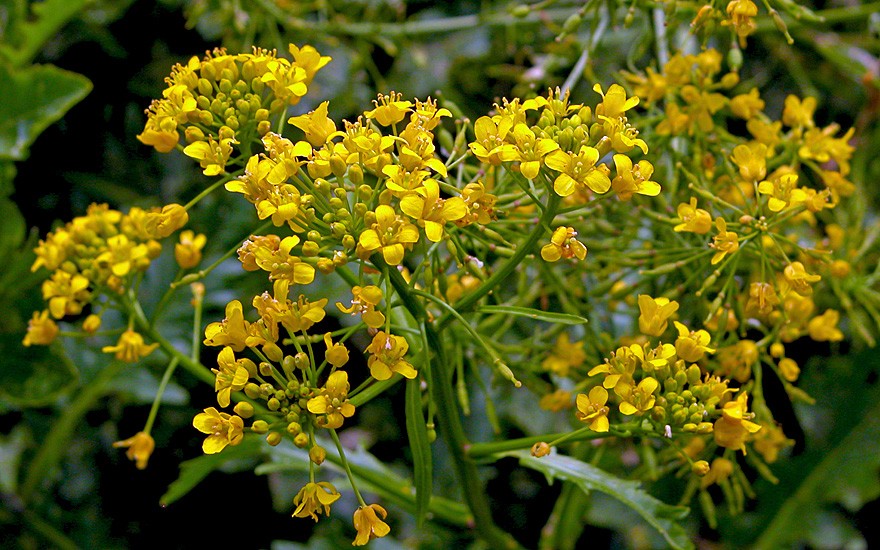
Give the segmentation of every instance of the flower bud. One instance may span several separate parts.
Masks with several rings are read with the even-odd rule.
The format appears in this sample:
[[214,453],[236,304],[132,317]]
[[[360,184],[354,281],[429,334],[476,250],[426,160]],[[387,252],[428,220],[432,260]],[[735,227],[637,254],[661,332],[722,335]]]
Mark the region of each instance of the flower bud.
[[531,448],[531,456],[539,458],[547,455],[551,453],[551,448],[549,444],[545,442],[539,442],[534,444]]
[[326,451],[322,446],[314,445],[309,451],[309,455],[310,459],[314,464],[319,465],[323,463],[326,458]]
[[696,475],[702,477],[709,473],[710,467],[709,463],[704,460],[700,460],[692,463],[692,472]]
[[236,404],[233,410],[236,414],[244,419],[247,419],[252,417],[254,413],[254,407],[249,403],[243,401]]
[[265,434],[268,430],[268,423],[263,420],[257,420],[252,423],[251,429],[254,433],[261,434]]
[[277,446],[282,440],[282,435],[277,432],[270,432],[266,437],[267,443],[271,446]]

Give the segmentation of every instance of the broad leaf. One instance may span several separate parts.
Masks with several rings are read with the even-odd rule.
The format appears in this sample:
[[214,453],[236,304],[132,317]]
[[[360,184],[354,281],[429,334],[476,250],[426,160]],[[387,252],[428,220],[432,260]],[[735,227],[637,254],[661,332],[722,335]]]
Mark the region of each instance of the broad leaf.
[[42,131],[59,119],[72,107],[86,96],[92,89],[92,83],[83,75],[63,70],[51,65],[36,65],[15,71],[7,66],[0,65],[0,85],[4,92],[4,98],[0,105],[0,159],[11,160],[24,160],[27,156],[29,147]]
[[586,493],[595,490],[607,494],[633,510],[658,531],[672,548],[681,549],[693,547],[683,527],[678,523],[690,513],[687,507],[669,505],[655,498],[641,488],[640,482],[623,480],[589,464],[564,455],[553,454],[539,458],[534,457],[527,451],[515,451],[501,455],[519,458],[520,464],[543,473],[550,479],[560,479],[574,484]]

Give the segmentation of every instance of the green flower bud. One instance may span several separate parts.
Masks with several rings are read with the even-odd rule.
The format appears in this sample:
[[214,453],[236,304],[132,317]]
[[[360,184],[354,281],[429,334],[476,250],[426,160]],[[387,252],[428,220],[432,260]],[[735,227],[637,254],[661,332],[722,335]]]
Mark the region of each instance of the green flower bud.
[[281,404],[279,400],[277,398],[273,397],[269,399],[267,403],[267,407],[272,411],[276,411],[280,408]]
[[282,435],[277,432],[272,432],[267,435],[266,439],[267,443],[271,446],[276,446],[281,443],[282,439]]
[[299,448],[304,448],[308,446],[309,442],[309,436],[305,433],[301,433],[294,438],[294,444]]
[[259,434],[263,434],[267,432],[269,427],[267,422],[263,420],[256,420],[252,425],[251,430],[255,433]]
[[248,383],[244,388],[244,392],[248,397],[252,399],[258,399],[261,395],[260,388],[254,383]]
[[250,403],[242,401],[242,402],[237,403],[233,410],[236,414],[244,419],[247,419],[252,417],[254,413],[254,407]]

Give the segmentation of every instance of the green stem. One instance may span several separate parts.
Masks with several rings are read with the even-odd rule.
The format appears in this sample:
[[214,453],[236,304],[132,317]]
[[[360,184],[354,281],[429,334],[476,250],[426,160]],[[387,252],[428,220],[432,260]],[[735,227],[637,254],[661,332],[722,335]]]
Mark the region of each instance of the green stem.
[[[544,234],[546,226],[549,226],[555,216],[561,197],[551,192],[548,201],[547,206],[528,238],[518,246],[514,254],[496,271],[475,290],[458,300],[454,306],[458,312],[467,310],[483,297],[493,290],[519,266]],[[447,312],[438,320],[436,331],[440,332],[455,318]]]
[[29,510],[24,510],[21,515],[24,521],[30,529],[43,537],[46,541],[50,542],[52,547],[62,550],[77,550],[79,547],[71,539],[33,512]]
[[169,381],[179,361],[176,357],[171,359],[160,383],[155,396],[143,431],[149,435],[158,412],[162,397]]
[[338,452],[340,463],[346,473],[354,493],[361,507],[368,506],[357,488],[354,476],[350,467],[349,463],[345,457],[344,451],[335,429],[328,429],[329,432]]
[[96,377],[85,385],[70,404],[65,407],[60,417],[55,421],[37,453],[31,462],[19,494],[22,502],[27,503],[45,476],[53,470],[67,449],[67,443],[74,433],[76,426],[82,418],[107,391],[107,387],[125,365],[121,362],[113,361],[98,373]]

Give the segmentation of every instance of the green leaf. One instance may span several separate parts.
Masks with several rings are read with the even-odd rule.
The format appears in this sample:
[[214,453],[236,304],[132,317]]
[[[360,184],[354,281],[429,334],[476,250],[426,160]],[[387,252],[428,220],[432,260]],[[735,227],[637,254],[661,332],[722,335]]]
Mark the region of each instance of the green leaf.
[[40,407],[53,403],[60,394],[75,386],[78,381],[78,371],[65,354],[55,347],[38,346],[24,347],[22,343],[23,334],[5,333],[0,335],[0,355],[3,359],[3,368],[0,368],[0,397],[9,402],[21,407]]
[[6,43],[0,43],[0,56],[4,57],[12,66],[19,67],[29,64],[45,43],[55,37],[58,30],[81,10],[91,0],[45,0],[41,2],[29,2],[31,13],[25,13],[21,10],[3,10],[10,12],[3,15],[10,16],[10,28],[6,29],[12,40]]
[[414,484],[416,491],[415,514],[418,527],[422,526],[429,507],[432,490],[432,453],[422,408],[420,382],[418,377],[407,381],[405,414],[408,439],[413,458],[414,474]]
[[227,463],[232,461],[253,458],[259,456],[262,452],[262,440],[258,437],[245,437],[239,445],[231,447],[227,447],[219,453],[201,456],[197,458],[182,462],[180,466],[180,474],[177,480],[171,483],[167,491],[160,499],[160,505],[166,506],[180,499],[195,487],[206,477],[211,473],[217,470]]
[[92,83],[82,75],[60,69],[51,65],[36,65],[15,71],[7,66],[0,65],[0,86],[4,91],[4,98],[0,105],[0,159],[13,160],[24,160],[27,156],[29,147],[42,131],[60,118],[72,107],[86,96],[92,90]]
[[476,307],[476,311],[482,313],[498,313],[525,317],[536,320],[559,324],[578,325],[587,323],[588,319],[576,315],[550,312],[546,311],[529,308],[512,306],[495,306],[488,305]]
[[24,219],[15,203],[6,198],[0,197],[0,257],[4,258],[8,258],[12,252],[18,249],[25,239],[26,233],[26,224]]
[[642,489],[640,482],[623,480],[589,464],[564,455],[553,454],[539,458],[534,457],[527,451],[513,451],[501,455],[517,457],[522,465],[543,473],[550,479],[560,479],[574,484],[586,493],[595,490],[611,496],[636,512],[662,535],[670,547],[678,549],[694,548],[685,530],[678,522],[686,517],[690,510],[686,507],[669,505],[657,499]]

